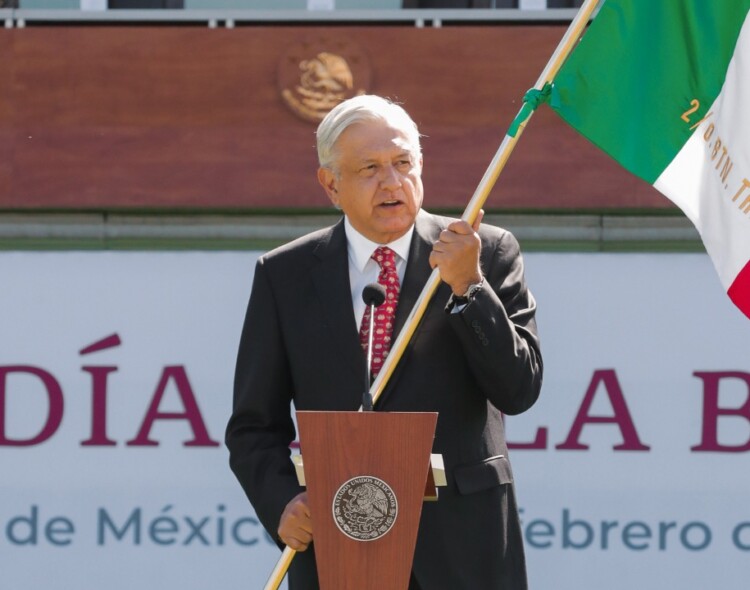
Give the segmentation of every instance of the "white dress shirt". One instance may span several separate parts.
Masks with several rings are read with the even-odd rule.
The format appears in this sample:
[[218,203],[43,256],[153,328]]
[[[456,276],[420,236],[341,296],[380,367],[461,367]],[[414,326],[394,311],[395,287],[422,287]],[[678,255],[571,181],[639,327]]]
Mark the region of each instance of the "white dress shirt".
[[371,241],[358,232],[351,224],[345,217],[345,230],[348,246],[349,274],[353,307],[357,328],[359,329],[365,310],[365,305],[361,295],[365,286],[371,283],[377,283],[380,267],[371,257],[375,250],[381,246],[387,246],[396,253],[396,268],[401,285],[403,282],[410,245],[414,229],[413,225],[403,236],[388,244],[379,244]]

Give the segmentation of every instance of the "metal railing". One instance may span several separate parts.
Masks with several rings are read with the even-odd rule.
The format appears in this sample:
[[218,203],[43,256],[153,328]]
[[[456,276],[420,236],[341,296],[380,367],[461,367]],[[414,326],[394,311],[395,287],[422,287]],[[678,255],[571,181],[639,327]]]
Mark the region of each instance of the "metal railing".
[[332,23],[364,24],[373,22],[389,24],[411,25],[419,28],[428,26],[437,27],[452,24],[484,24],[508,22],[569,22],[575,15],[578,9],[568,8],[534,10],[516,9],[383,9],[291,10],[222,9],[165,9],[126,10],[34,9],[0,9],[0,19],[6,28],[20,28],[37,25],[116,24],[206,25],[210,28],[279,23],[307,23],[311,24]]

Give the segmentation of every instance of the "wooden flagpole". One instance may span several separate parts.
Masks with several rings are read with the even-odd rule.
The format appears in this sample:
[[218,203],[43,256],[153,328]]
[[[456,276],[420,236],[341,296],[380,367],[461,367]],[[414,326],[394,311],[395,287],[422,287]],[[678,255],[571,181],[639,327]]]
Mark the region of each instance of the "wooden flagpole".
[[[429,302],[440,284],[439,270],[435,268],[432,272],[420,295],[390,351],[381,369],[370,390],[374,404],[382,393],[388,380],[392,375],[411,338],[416,330]],[[527,111],[524,105],[515,120],[519,122],[518,130],[512,135],[506,134],[500,146],[468,204],[461,218],[472,225],[509,158],[528,121],[533,114],[533,108]],[[557,73],[577,42],[596,8],[600,0],[585,0],[533,88],[540,92],[548,84],[552,83]]]
[[286,546],[281,555],[264,588],[264,590],[277,590],[282,582],[291,563],[297,551],[287,546]]
[[[378,400],[417,328],[429,303],[440,283],[439,269],[434,268],[397,338],[393,344],[384,364],[370,389],[375,404]],[[518,123],[517,129],[511,134],[506,134],[498,150],[493,158],[461,217],[463,221],[473,224],[510,156],[528,121],[533,114],[534,108],[530,109],[524,104],[513,123]],[[560,68],[576,44],[601,0],[585,0],[535,84],[534,89],[541,92],[545,86],[552,83]],[[263,590],[277,590],[281,583],[296,552],[287,546],[283,552]]]

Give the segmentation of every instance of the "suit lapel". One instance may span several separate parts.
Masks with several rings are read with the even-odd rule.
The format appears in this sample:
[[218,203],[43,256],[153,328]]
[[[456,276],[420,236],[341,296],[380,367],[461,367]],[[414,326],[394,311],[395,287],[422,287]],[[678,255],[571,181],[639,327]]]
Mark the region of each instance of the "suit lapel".
[[402,287],[400,292],[394,327],[394,339],[403,327],[407,318],[423,289],[432,271],[429,262],[429,256],[440,229],[431,216],[421,210],[415,222],[415,229],[410,246],[409,257]]
[[348,252],[343,219],[327,234],[328,239],[322,239],[314,251],[314,255],[319,259],[319,264],[312,272],[313,281],[332,340],[332,346],[337,348],[340,360],[336,365],[350,367],[352,372],[352,377],[359,382],[363,381],[366,361],[361,348],[350,295],[351,291],[348,266]]
[[[415,229],[410,246],[409,257],[402,287],[400,292],[394,327],[394,340],[398,336],[421,293],[432,271],[428,261],[434,243],[437,239],[441,228],[434,217],[421,210],[415,221]],[[382,409],[386,400],[394,388],[408,361],[408,357],[412,349],[411,343],[408,343],[406,348],[378,401],[378,407]]]

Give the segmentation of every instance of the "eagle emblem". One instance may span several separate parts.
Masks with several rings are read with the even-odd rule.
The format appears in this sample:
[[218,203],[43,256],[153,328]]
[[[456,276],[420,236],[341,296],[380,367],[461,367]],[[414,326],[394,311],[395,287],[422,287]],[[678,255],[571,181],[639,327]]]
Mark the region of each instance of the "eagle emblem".
[[398,509],[397,499],[389,485],[381,479],[371,476],[361,476],[351,479],[343,484],[336,493],[333,503],[333,517],[340,531],[352,539],[360,541],[369,541],[374,540],[386,534],[392,527],[396,520]]
[[285,104],[298,116],[310,122],[319,123],[331,109],[344,100],[353,96],[366,93],[366,86],[370,83],[369,61],[359,47],[348,41],[323,39],[306,41],[291,48],[281,62],[279,72],[279,80],[281,95]]

